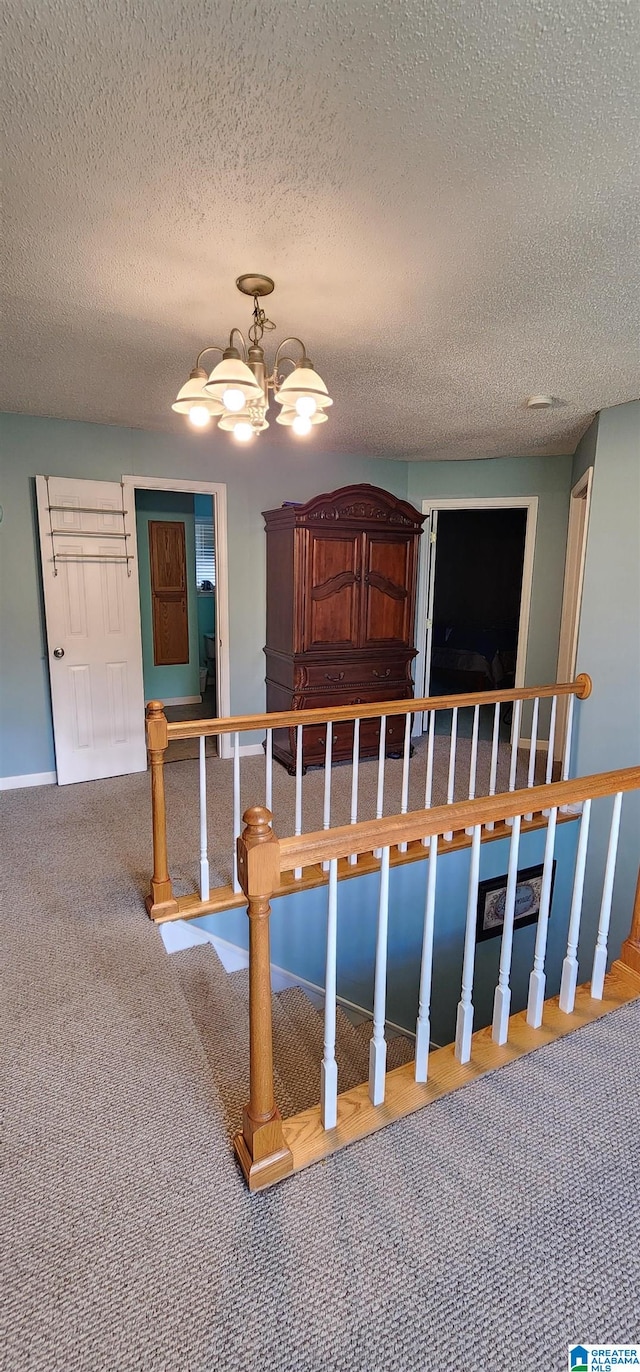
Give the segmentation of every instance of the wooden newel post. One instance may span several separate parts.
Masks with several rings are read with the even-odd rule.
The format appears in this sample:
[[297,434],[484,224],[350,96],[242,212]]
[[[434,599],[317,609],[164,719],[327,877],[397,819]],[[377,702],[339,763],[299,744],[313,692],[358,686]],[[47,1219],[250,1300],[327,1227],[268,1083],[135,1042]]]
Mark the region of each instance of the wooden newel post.
[[164,756],[168,743],[167,721],[161,701],[150,701],[146,707],[147,741],[151,771],[153,850],[153,874],[150,884],[150,893],[146,900],[146,907],[151,918],[165,917],[179,909],[174,896],[167,861],[166,806],[164,780]]
[[639,868],[631,927],[628,939],[623,942],[620,955],[620,960],[640,976],[640,870]]
[[250,1099],[244,1111],[242,1132],[234,1138],[234,1148],[250,1189],[257,1190],[289,1174],[293,1168],[292,1154],[285,1142],[281,1119],[274,1097],[269,918],[270,914],[270,898],[280,883],[279,845],[271,827],[271,814],[265,807],[253,807],[244,813],[245,828],[237,843],[238,878],[248,901],[249,939]]

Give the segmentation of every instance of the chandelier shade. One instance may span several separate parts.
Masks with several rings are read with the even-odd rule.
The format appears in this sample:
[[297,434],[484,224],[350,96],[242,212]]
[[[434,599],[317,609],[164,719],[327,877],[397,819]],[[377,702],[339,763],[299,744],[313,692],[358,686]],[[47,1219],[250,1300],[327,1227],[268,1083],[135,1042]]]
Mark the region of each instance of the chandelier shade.
[[264,430],[270,426],[264,415],[263,409],[252,407],[247,407],[236,413],[224,414],[219,421],[218,427],[223,430],[234,432],[237,424],[250,424],[256,433]]
[[284,426],[289,426],[293,427],[295,420],[303,418],[307,419],[311,426],[316,426],[328,420],[328,415],[320,410],[316,410],[312,415],[306,416],[300,415],[299,411],[293,406],[282,406],[281,413],[277,415],[276,422]]
[[[234,358],[224,358],[214,368],[205,384],[205,391],[223,404],[223,408],[242,409],[244,404],[254,398],[263,398],[263,392],[262,388],[247,364],[238,357]],[[239,408],[232,400],[230,405],[225,405],[224,396],[228,393],[239,392],[243,398]]]
[[188,415],[193,407],[206,407],[211,417],[224,415],[224,405],[203,389],[207,374],[203,369],[198,369],[199,375],[192,375],[179,391],[175,401],[172,405],[172,409],[179,413]]
[[[214,343],[201,350],[189,379],[181,388],[172,407],[176,412],[186,415],[194,428],[203,429],[215,418],[221,430],[232,433],[239,442],[248,442],[270,426],[267,417],[271,392],[281,407],[277,422],[291,429],[297,438],[305,437],[328,418],[326,411],[332,403],[326,384],[310,362],[305,345],[299,337],[287,337],[278,345],[272,370],[268,368],[262,343],[264,333],[275,328],[262,307],[261,300],[275,289],[272,279],[258,273],[249,273],[237,278],[236,285],[243,295],[253,297],[253,317],[247,340],[238,328],[232,328],[226,348]],[[208,377],[200,361],[210,351],[223,355]]]
[[[284,378],[274,397],[280,404],[295,406],[297,401],[309,398],[314,401],[318,409],[326,408],[333,403],[328,393],[326,385],[317,372],[309,365],[305,366],[300,365]],[[298,413],[305,413],[307,409],[303,408]]]

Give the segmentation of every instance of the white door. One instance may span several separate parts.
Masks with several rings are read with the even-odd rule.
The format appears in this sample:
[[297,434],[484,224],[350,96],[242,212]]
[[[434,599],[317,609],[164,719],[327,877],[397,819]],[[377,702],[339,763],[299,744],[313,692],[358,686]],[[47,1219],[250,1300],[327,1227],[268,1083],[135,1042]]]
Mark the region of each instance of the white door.
[[119,483],[37,476],[36,480],[57,775],[59,785],[146,770],[145,721],[137,567],[135,562],[134,511],[123,509],[123,489]]

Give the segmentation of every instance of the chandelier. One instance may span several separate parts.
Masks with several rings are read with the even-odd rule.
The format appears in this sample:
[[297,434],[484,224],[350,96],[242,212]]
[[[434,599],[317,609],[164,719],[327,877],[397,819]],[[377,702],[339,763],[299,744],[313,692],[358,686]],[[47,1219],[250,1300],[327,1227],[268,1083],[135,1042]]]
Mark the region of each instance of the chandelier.
[[[244,295],[254,298],[253,321],[248,331],[248,344],[239,328],[232,328],[228,346],[209,345],[201,350],[189,378],[179,391],[171,409],[186,416],[194,428],[203,429],[215,418],[219,428],[231,432],[239,442],[250,442],[259,433],[269,427],[267,417],[270,389],[281,408],[275,422],[291,429],[299,437],[307,436],[328,418],[326,411],[332,402],[324,382],[314,369],[301,340],[294,337],[284,339],[277,349],[272,372],[268,373],[262,341],[264,333],[275,328],[259,301],[274,290],[274,281],[262,274],[250,273],[238,277],[236,286]],[[208,352],[218,352],[223,355],[209,375],[200,362]],[[302,351],[297,360],[286,351],[293,344]],[[282,371],[289,365],[293,370]]]

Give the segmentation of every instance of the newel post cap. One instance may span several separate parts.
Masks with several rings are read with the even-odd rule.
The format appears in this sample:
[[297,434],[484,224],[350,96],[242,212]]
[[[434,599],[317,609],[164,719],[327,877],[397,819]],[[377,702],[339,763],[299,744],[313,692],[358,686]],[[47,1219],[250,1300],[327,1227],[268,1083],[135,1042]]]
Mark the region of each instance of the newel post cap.
[[238,880],[247,898],[268,898],[278,889],[280,882],[280,857],[279,844],[271,826],[272,814],[266,807],[254,806],[247,810],[243,816],[245,827],[237,842],[238,870]]
[[147,703],[146,710],[147,739],[149,750],[154,751],[164,751],[168,745],[167,719],[164,713],[163,701],[153,700]]

